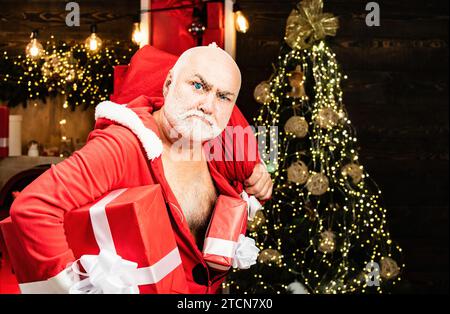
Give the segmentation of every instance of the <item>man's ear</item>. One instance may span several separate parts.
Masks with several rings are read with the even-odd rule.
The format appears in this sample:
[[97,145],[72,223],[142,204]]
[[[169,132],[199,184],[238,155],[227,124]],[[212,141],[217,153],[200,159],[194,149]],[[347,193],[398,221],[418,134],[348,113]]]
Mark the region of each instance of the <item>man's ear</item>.
[[173,70],[171,69],[168,74],[164,83],[163,88],[163,96],[166,97],[168,92],[169,87],[173,81]]

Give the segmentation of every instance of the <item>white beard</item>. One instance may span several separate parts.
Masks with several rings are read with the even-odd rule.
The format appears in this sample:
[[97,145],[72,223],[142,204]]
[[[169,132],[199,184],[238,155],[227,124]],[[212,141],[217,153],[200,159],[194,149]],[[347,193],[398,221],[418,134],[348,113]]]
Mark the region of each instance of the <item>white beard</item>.
[[192,110],[179,114],[175,114],[176,118],[172,120],[178,121],[174,124],[174,128],[183,138],[187,140],[191,140],[195,142],[204,142],[212,139],[219,135],[222,131],[211,117],[197,110]]

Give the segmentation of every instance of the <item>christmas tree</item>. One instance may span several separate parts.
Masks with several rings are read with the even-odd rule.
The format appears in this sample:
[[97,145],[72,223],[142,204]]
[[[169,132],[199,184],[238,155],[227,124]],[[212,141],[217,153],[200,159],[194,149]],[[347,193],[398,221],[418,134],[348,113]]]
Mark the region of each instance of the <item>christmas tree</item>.
[[400,280],[400,272],[405,266],[400,263],[401,250],[391,239],[387,227],[387,211],[381,204],[381,191],[359,162],[356,135],[345,108],[341,83],[346,78],[341,72],[334,54],[325,41],[326,36],[334,36],[338,28],[338,19],[331,14],[323,12],[323,0],[303,0],[291,13],[287,20],[286,33],[273,74],[268,80],[261,83],[255,88],[255,99],[262,105],[255,124],[270,130],[267,134],[256,133],[258,137],[276,139],[278,146],[270,151],[266,149],[263,153],[275,153],[277,158],[266,161],[274,182],[273,196],[248,224],[249,235],[255,239],[261,251],[256,265],[249,269],[231,272],[223,286],[232,293],[346,293],[382,292],[388,290]]

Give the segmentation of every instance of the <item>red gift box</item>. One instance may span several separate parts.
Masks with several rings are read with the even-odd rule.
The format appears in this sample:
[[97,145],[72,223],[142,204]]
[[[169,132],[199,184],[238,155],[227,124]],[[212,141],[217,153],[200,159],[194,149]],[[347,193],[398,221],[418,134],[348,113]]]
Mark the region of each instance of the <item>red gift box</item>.
[[220,195],[217,200],[213,211],[210,223],[207,230],[203,250],[203,256],[208,265],[216,270],[225,271],[231,267],[240,235],[245,234],[247,218],[248,218],[247,209],[247,202],[235,197]]
[[[80,258],[81,263],[86,271],[85,262],[96,258],[101,265],[102,262],[102,254],[107,251],[109,256],[118,256],[124,260],[126,280],[138,285],[140,293],[187,293],[187,284],[186,279],[165,203],[162,194],[160,185],[152,185],[112,191],[93,204],[68,212],[65,217],[64,224],[68,243],[76,258]],[[128,270],[125,268],[131,263],[137,263],[137,268]],[[124,293],[133,292],[123,290]]]
[[9,156],[8,155],[8,147],[9,127],[9,112],[8,107],[1,105],[0,106],[0,158]]
[[68,292],[79,293],[189,293],[186,278],[160,185],[158,184],[111,191],[92,203],[67,213],[64,218],[64,225],[67,241],[77,261],[56,276],[43,281],[33,282],[25,282],[24,278],[33,277],[26,262],[30,259],[18,240],[17,233],[9,217],[0,223],[11,260],[23,293],[60,293],[59,286],[55,286],[55,277],[62,278],[72,270],[82,275],[78,281],[70,282],[71,288]]

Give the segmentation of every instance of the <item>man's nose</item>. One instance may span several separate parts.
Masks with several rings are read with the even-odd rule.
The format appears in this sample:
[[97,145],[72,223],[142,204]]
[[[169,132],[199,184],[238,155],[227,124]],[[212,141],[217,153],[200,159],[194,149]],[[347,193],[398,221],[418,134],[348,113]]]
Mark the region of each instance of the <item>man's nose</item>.
[[209,115],[213,113],[214,107],[214,95],[209,94],[208,96],[203,99],[199,107],[199,111],[200,110],[205,114]]

